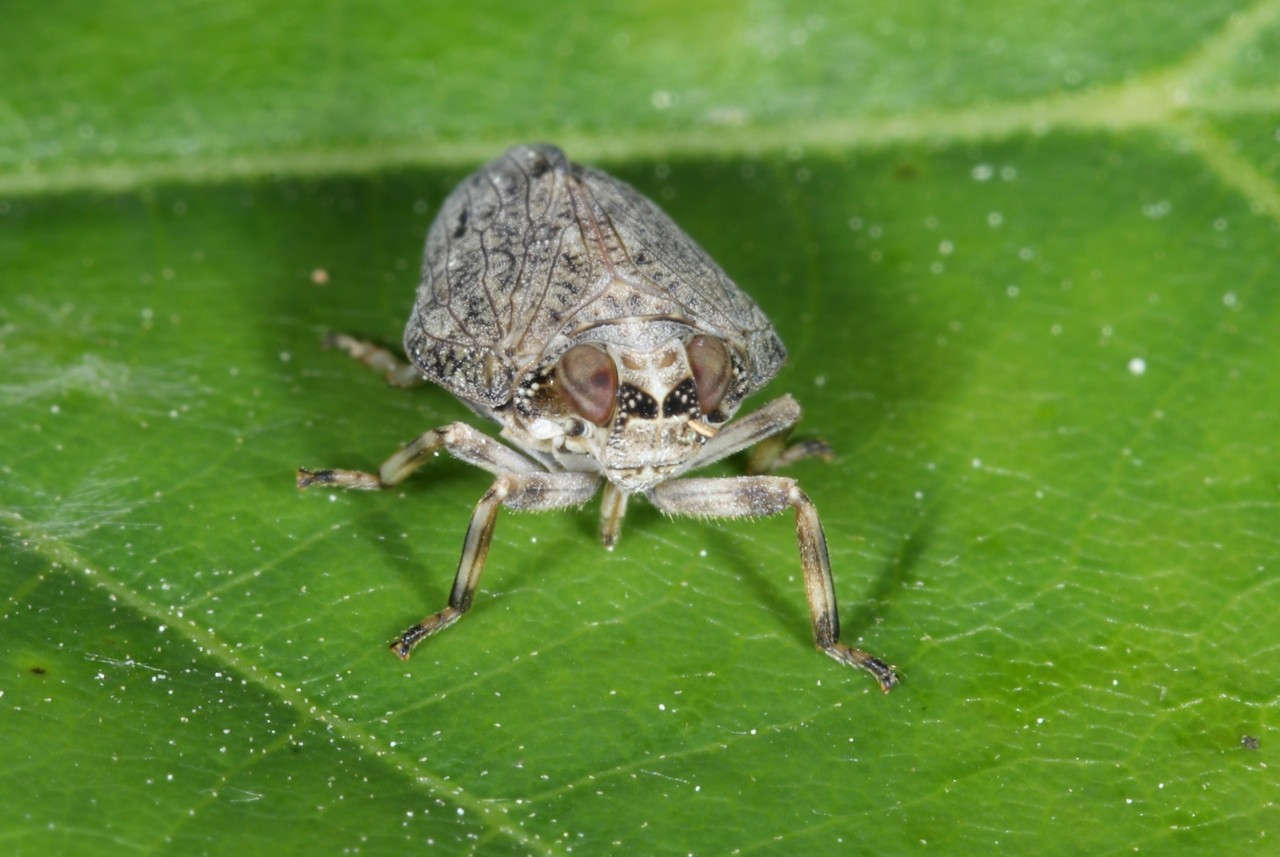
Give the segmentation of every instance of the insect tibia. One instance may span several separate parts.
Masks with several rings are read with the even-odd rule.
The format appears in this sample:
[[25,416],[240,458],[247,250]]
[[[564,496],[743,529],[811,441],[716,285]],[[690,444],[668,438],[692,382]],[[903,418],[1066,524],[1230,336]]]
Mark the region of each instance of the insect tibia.
[[628,494],[612,483],[607,482],[602,493],[600,533],[600,539],[603,546],[608,550],[613,550],[619,540],[622,523],[627,507]]

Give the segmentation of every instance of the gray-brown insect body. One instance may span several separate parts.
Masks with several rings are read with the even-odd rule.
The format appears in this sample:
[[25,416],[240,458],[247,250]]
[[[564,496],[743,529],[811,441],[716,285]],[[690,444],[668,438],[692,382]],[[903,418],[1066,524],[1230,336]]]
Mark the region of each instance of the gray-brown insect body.
[[[570,163],[556,147],[517,147],[468,178],[446,200],[427,237],[422,283],[404,336],[407,355],[424,374],[503,427],[503,436],[548,466],[570,470],[595,470],[627,492],[643,491],[694,466],[709,436],[735,413],[742,400],[773,377],[785,360],[785,350],[766,316],[667,215],[635,190],[602,172]],[[587,342],[606,355],[617,372],[601,377],[595,419],[584,419],[564,389],[572,381],[556,368],[564,355]],[[718,339],[724,350],[686,352],[685,345],[700,335]],[[711,403],[707,382],[698,390],[699,375],[726,387]],[[590,352],[576,351],[568,359],[592,360]]]
[[[340,335],[332,341],[400,383],[415,374],[443,386],[478,413],[501,425],[501,434],[519,453],[459,422],[428,432],[395,453],[376,474],[343,470],[299,471],[299,486],[326,484],[355,488],[384,488],[397,484],[441,448],[496,476],[472,517],[448,607],[410,628],[391,647],[402,659],[423,638],[453,623],[471,606],[500,506],[538,511],[582,505],[604,485],[600,539],[610,548],[617,540],[628,497],[638,492],[666,513],[718,517],[757,517],[792,509],[817,647],[844,663],[870,670],[886,691],[897,682],[893,670],[876,658],[839,642],[838,616],[826,545],[816,509],[792,479],[767,474],[713,479],[676,478],[693,469],[789,432],[801,415],[795,400],[786,395],[733,422],[743,400],[774,377],[786,358],[782,343],[759,307],[661,210],[637,191],[602,172],[571,163],[558,148],[543,145],[514,148],[464,181],[446,200],[428,233],[422,279],[403,343],[414,368],[402,367],[386,350]],[[753,459],[759,471],[771,471],[800,457],[827,454],[826,445],[813,442],[784,449],[776,441]]]

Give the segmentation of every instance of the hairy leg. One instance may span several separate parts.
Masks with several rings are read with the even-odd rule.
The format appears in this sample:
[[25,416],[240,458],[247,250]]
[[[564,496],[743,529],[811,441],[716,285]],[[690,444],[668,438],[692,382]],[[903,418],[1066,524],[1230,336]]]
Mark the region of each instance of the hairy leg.
[[661,510],[669,514],[729,518],[770,516],[792,508],[795,512],[797,540],[816,646],[839,662],[871,672],[886,693],[897,684],[898,678],[891,666],[866,652],[839,642],[840,628],[835,592],[825,537],[816,508],[793,479],[774,476],[748,476],[724,478],[697,478],[674,480],[658,485],[648,493],[649,499]]

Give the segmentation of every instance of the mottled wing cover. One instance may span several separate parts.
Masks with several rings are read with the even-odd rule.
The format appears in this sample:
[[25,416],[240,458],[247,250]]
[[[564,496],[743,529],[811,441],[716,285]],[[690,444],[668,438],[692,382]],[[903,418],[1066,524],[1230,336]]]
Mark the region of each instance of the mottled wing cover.
[[514,148],[473,174],[448,196],[428,233],[422,280],[405,334],[406,353],[427,377],[465,400],[496,407],[510,399],[517,374],[544,356],[566,348],[575,332],[615,319],[655,317],[683,321],[744,348],[749,356],[750,392],[773,378],[785,359],[785,350],[764,313],[665,213],[631,187],[599,171],[570,163],[558,148],[546,145]]

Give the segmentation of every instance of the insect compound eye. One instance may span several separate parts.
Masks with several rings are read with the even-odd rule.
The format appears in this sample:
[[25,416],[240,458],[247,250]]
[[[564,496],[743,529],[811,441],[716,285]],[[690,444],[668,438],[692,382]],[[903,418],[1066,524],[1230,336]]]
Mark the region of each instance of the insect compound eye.
[[596,345],[580,344],[571,348],[560,357],[555,370],[555,379],[578,414],[596,425],[606,425],[613,411],[619,384],[617,369],[611,357]]
[[701,334],[692,338],[686,345],[686,353],[691,368],[698,397],[699,409],[703,414],[708,414],[717,408],[728,391],[732,376],[732,364],[727,347],[721,339],[709,335]]

